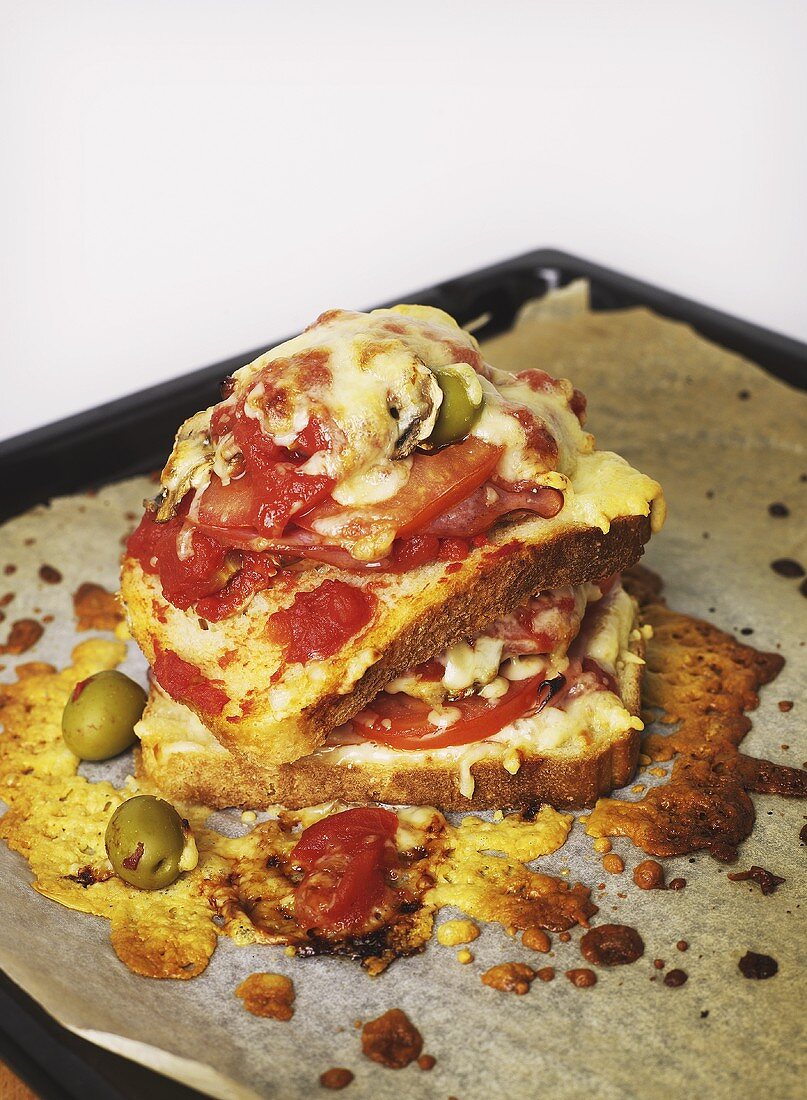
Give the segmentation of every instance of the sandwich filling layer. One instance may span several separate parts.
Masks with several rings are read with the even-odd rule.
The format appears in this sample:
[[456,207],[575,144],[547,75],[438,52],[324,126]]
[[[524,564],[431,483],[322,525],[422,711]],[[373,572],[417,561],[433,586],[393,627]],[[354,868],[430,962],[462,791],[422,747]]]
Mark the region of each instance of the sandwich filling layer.
[[[605,582],[539,594],[513,614],[494,623],[484,634],[451,647],[437,658],[396,679],[361,714],[332,733],[323,747],[307,759],[334,768],[367,769],[441,767],[453,772],[462,795],[470,799],[474,791],[473,764],[490,759],[515,775],[523,760],[537,757],[572,758],[598,749],[641,727],[637,699],[623,699],[622,687],[626,667],[641,664],[642,636],[636,625],[636,606],[616,578]],[[206,760],[227,759],[230,755],[190,710],[172,702],[155,687],[147,710],[137,729],[142,747],[144,770],[157,779],[174,754],[198,754],[200,769]]]

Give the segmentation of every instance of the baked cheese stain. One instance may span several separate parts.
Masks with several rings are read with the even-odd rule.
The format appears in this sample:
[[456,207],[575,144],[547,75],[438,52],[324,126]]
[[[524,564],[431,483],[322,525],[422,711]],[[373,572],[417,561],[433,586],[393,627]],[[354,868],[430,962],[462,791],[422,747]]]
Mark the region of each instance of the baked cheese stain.
[[138,793],[158,793],[153,786],[130,777],[120,790],[106,782],[91,782],[78,774],[79,761],[65,745],[61,735],[61,711],[76,683],[103,669],[116,668],[127,651],[121,640],[92,638],[74,648],[71,665],[61,670],[39,661],[18,665],[16,682],[0,685],[0,792],[9,809],[0,820],[0,837],[28,860],[34,875],[33,887],[44,896],[67,907],[109,919],[112,947],[134,973],[153,978],[191,978],[204,971],[221,934],[240,945],[279,944],[301,955],[332,953],[356,957],[370,974],[378,973],[397,957],[420,951],[432,935],[436,913],[444,905],[456,906],[470,917],[499,922],[509,928],[569,928],[595,912],[586,890],[532,870],[523,864],[554,851],[565,842],[573,818],[546,807],[531,821],[514,813],[493,824],[471,815],[454,827],[434,808],[401,809],[398,829],[402,882],[414,901],[401,909],[392,922],[357,940],[336,942],[311,938],[294,921],[294,889],[299,876],[289,860],[302,828],[345,807],[336,803],[294,812],[284,811],[238,838],[228,838],[204,826],[210,810],[199,806],[177,806],[192,825],[200,863],[164,890],[146,892],[127,885],[114,874],[105,853],[104,836],[109,818],[122,801]]
[[[17,666],[17,682],[0,685],[0,792],[9,809],[0,820],[0,837],[30,862],[36,891],[66,907],[108,918],[112,945],[122,961],[135,973],[156,978],[190,978],[204,971],[221,934],[240,945],[279,944],[300,956],[329,953],[355,957],[369,974],[378,974],[397,957],[421,951],[432,935],[437,911],[452,905],[472,921],[498,922],[510,931],[539,929],[563,932],[577,924],[585,926],[596,910],[587,889],[544,874],[528,865],[564,845],[574,819],[545,805],[533,819],[512,813],[492,823],[470,814],[454,827],[432,807],[399,810],[400,883],[412,899],[390,922],[361,938],[337,942],[309,937],[294,921],[294,889],[299,876],[289,859],[302,827],[346,807],[335,803],[296,812],[284,811],[238,838],[227,838],[205,826],[209,808],[178,806],[191,823],[199,854],[199,865],[163,891],[141,892],[115,877],[105,854],[104,835],[110,815],[125,798],[156,789],[130,777],[120,790],[105,782],[92,783],[78,775],[78,760],[65,746],[60,732],[63,704],[78,681],[121,662],[127,650],[122,640],[93,638],[78,645],[67,669],[33,661]],[[652,855],[671,855],[704,848],[727,859],[754,824],[750,790],[776,791],[795,796],[805,794],[805,772],[743,757],[737,748],[751,724],[743,712],[756,706],[758,687],[779,672],[781,658],[745,647],[711,625],[672,612],[658,600],[658,588],[645,578],[645,616],[655,630],[648,648],[645,705],[662,710],[674,733],[646,737],[644,750],[655,762],[675,758],[671,780],[632,803],[602,798],[586,821],[591,836],[626,835]]]
[[112,944],[119,957],[133,972],[147,976],[189,978],[203,971],[217,942],[209,904],[198,884],[207,876],[226,871],[224,862],[207,850],[197,871],[178,880],[170,889],[153,892],[138,892],[111,873],[103,842],[107,821],[119,804],[138,790],[133,784],[119,791],[106,782],[91,783],[77,774],[79,762],[61,738],[61,716],[64,704],[75,684],[96,672],[120,664],[126,649],[120,641],[93,639],[75,647],[72,665],[61,671],[40,662],[17,666],[18,682],[0,685],[0,721],[5,729],[0,740],[0,791],[9,808],[0,820],[0,837],[28,860],[34,874],[33,889],[71,909],[109,918]]
[[761,652],[740,642],[711,624],[670,610],[660,596],[661,579],[640,566],[625,577],[626,586],[641,601],[643,622],[652,626],[653,634],[648,641],[642,694],[644,707],[654,715],[662,711],[661,723],[677,727],[666,735],[651,733],[645,736],[641,750],[654,762],[674,761],[669,782],[650,789],[640,800],[631,802],[601,798],[589,816],[585,831],[593,837],[627,836],[648,854],[660,856],[681,855],[704,849],[718,859],[729,862],[736,858],[738,845],[751,834],[756,814],[749,792],[778,793],[790,797],[807,797],[807,772],[743,755],[738,748],[752,724],[745,712],[759,706],[758,689],[775,678],[785,662],[779,654]]
[[438,927],[436,935],[439,943],[444,946],[456,946],[472,942],[480,935],[479,927],[471,920],[449,920]]
[[295,999],[295,990],[292,980],[285,975],[268,972],[259,972],[251,975],[238,986],[235,993],[243,1002],[245,1009],[255,1016],[274,1019],[280,1021],[289,1021],[294,1013],[293,1003]]
[[124,616],[117,594],[110,592],[97,583],[86,582],[81,584],[73,595],[74,612],[78,631],[96,630],[101,631],[115,631],[119,624],[123,622]]

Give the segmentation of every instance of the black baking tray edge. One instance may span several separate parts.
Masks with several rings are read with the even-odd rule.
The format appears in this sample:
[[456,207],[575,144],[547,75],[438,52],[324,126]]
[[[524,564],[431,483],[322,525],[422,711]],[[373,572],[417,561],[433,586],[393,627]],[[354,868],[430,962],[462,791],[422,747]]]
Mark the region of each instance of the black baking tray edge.
[[[262,347],[4,441],[0,442],[0,522],[52,497],[77,492],[160,467],[169,451],[176,427],[191,414],[217,401],[219,381],[278,341],[272,340]],[[750,359],[774,375],[799,388],[807,388],[807,345],[559,250],[541,248],[425,289],[403,294],[383,306],[402,300],[440,306],[464,324],[486,315],[488,319],[474,334],[481,339],[508,330],[523,303],[583,276],[590,281],[591,307],[601,312],[643,305],[666,317],[688,323],[703,336]],[[60,1025],[0,971],[0,1056],[45,1100],[127,1100],[148,1095],[153,1100],[192,1100],[198,1093],[75,1036]]]
[[[159,468],[169,452],[176,427],[192,414],[218,400],[218,383],[229,373],[254,359],[267,345],[15,437],[0,443],[0,522],[46,500]],[[427,288],[398,296],[395,300],[437,305],[464,323],[489,314],[489,321],[474,333],[481,339],[508,330],[523,303],[582,276],[590,280],[592,309],[613,310],[642,304],[669,318],[687,322],[702,335],[731,350],[737,351],[793,386],[807,387],[807,345],[566,253],[543,248]]]

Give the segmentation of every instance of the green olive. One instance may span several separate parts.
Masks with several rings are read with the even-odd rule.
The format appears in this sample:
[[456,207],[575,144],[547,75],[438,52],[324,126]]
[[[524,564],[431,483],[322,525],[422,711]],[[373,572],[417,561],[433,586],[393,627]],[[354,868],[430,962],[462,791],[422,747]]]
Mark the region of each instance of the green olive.
[[437,449],[462,440],[468,435],[480,416],[484,405],[484,393],[475,372],[463,364],[431,368],[443,394],[443,399],[433,430],[427,441],[428,447]]
[[111,817],[106,830],[105,841],[108,856],[117,875],[129,884],[144,890],[157,890],[168,886],[176,880],[180,874],[185,841],[182,819],[172,805],[154,796],[138,795],[123,802]]
[[138,684],[117,670],[103,670],[78,683],[68,699],[62,715],[62,730],[64,740],[70,750],[82,759],[93,761],[105,760],[122,752],[136,740],[134,725],[141,718],[146,702],[146,693]]

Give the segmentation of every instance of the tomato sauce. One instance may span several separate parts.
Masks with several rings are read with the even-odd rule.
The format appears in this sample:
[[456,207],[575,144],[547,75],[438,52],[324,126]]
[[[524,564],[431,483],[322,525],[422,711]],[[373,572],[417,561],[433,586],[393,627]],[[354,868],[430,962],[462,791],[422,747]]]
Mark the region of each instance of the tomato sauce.
[[157,682],[170,697],[176,701],[209,714],[220,714],[229,701],[229,697],[220,685],[221,681],[212,681],[204,676],[198,667],[184,660],[172,651],[155,647],[155,658],[152,671]]
[[267,626],[268,635],[284,647],[286,661],[293,663],[326,658],[333,655],[370,622],[377,599],[372,593],[339,580],[327,580],[311,591],[298,593],[289,607],[272,615]]
[[194,606],[200,617],[212,621],[219,621],[241,610],[256,593],[268,587],[278,570],[277,562],[271,555],[236,550],[227,546],[208,533],[197,529],[191,535],[191,554],[185,559],[178,557],[177,545],[185,520],[186,507],[174,519],[159,524],[148,510],[127,542],[127,553],[140,563],[145,573],[157,573],[166,600],[181,611]]

